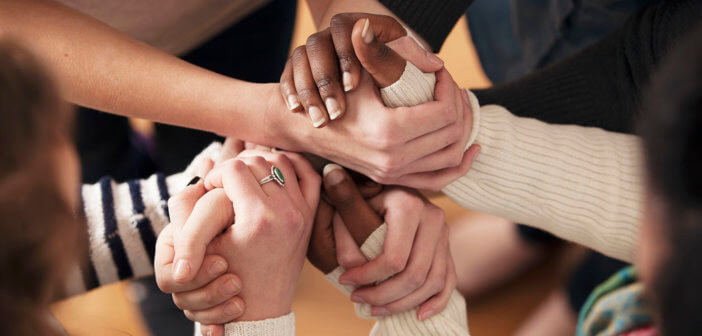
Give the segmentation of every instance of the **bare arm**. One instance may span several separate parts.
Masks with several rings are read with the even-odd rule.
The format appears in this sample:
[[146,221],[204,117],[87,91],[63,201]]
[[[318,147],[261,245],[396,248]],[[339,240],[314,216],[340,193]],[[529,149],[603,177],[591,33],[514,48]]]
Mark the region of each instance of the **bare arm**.
[[[265,111],[269,108],[276,89],[273,85],[252,84],[223,76],[195,66],[136,40],[86,15],[55,2],[38,0],[9,0],[0,2],[0,36],[9,35],[22,41],[48,65],[57,78],[65,98],[73,103],[112,113],[216,132],[262,143],[281,142],[274,139],[265,139],[264,127]],[[276,135],[280,132],[269,132]]]

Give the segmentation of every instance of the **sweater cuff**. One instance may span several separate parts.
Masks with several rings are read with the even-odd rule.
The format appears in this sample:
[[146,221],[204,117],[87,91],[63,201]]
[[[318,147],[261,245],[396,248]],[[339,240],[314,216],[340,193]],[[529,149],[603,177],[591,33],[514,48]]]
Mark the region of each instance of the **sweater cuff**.
[[434,90],[436,78],[434,73],[424,73],[410,62],[406,62],[406,66],[404,71],[398,80],[392,84],[380,90],[381,96],[386,106],[393,108],[405,106],[414,106],[434,100]]
[[227,323],[224,327],[224,336],[295,336],[295,316],[293,312],[280,317],[267,319],[259,321],[246,321]]

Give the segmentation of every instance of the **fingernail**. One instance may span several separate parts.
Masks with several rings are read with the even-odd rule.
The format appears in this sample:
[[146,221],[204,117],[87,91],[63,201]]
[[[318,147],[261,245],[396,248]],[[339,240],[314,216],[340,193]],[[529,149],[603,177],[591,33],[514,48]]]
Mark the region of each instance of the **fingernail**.
[[206,336],[212,336],[212,331],[208,329],[206,332]]
[[328,97],[325,101],[325,104],[331,120],[335,120],[337,118],[341,115],[341,110],[339,105],[336,99],[332,97]]
[[363,304],[367,303],[359,296],[354,294],[349,298],[354,302]]
[[380,307],[380,308],[373,307],[372,309],[371,307],[371,315],[376,316],[385,316],[390,314],[390,312],[385,308]]
[[427,310],[420,314],[418,318],[419,318],[420,321],[423,321],[433,316],[434,315],[434,311],[432,310]]
[[237,301],[233,301],[225,306],[224,312],[229,316],[235,316],[242,312],[242,308]]
[[362,37],[363,41],[367,44],[369,44],[373,41],[375,37],[371,27],[370,26],[369,19],[366,19],[362,33]]
[[176,267],[173,275],[175,280],[181,280],[187,277],[189,270],[190,267],[187,261],[181,259],[176,263]]
[[197,183],[202,179],[198,176],[193,177],[187,184],[186,187]]
[[343,280],[339,280],[339,282],[341,285],[348,286],[356,286],[356,284],[352,281],[345,279]]
[[297,96],[295,95],[288,95],[287,100],[288,109],[292,111],[293,110],[300,106],[300,102]]
[[232,279],[225,281],[222,286],[222,290],[224,295],[229,296],[233,295],[239,292],[240,288],[240,285]]
[[353,85],[351,76],[350,72],[346,71],[344,71],[342,75],[342,78],[344,87],[344,91],[347,92],[353,89]]
[[430,62],[438,67],[442,67],[444,64],[443,60],[442,60],[432,52],[427,52],[427,57]]
[[339,184],[346,177],[343,173],[343,168],[336,164],[327,164],[323,170],[323,175],[326,183],[332,186]]
[[210,276],[214,277],[225,272],[227,268],[226,264],[222,261],[220,260],[216,260],[208,269],[208,273],[209,271]]
[[321,109],[315,106],[311,106],[308,110],[308,112],[309,116],[313,123],[313,127],[318,127],[324,123],[325,119],[321,111]]

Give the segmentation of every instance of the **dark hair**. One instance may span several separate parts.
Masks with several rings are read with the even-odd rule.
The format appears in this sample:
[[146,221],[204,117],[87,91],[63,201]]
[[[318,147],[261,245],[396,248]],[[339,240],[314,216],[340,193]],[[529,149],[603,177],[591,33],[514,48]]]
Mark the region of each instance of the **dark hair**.
[[0,226],[2,230],[0,236],[0,335],[45,335],[53,333],[47,322],[47,306],[63,287],[69,260],[76,260],[77,251],[82,251],[77,235],[80,226],[61,189],[55,167],[59,144],[67,144],[71,113],[67,105],[62,103],[52,82],[38,62],[28,51],[16,42],[0,39]]
[[660,225],[669,253],[661,258],[662,262],[657,267],[649,288],[653,294],[660,320],[660,327],[663,335],[696,335],[700,333],[699,321],[702,316],[702,221],[702,26],[700,26],[673,49],[659,70],[652,78],[651,86],[645,91],[642,117],[639,128],[644,144],[650,191],[662,202],[663,214]]

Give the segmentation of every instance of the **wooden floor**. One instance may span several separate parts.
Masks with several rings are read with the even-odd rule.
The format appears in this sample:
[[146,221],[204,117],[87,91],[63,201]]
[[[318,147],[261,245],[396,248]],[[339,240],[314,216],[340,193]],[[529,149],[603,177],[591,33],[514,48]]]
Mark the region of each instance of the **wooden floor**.
[[[531,272],[515,283],[479,301],[468,302],[469,324],[472,335],[485,336],[509,335],[551,289],[562,281],[563,274],[560,260],[553,260]],[[112,284],[84,295],[59,302],[52,307],[53,312],[71,335],[148,335],[135,304],[129,298],[127,287],[124,283]],[[302,272],[293,307],[296,314],[298,335],[367,335],[372,325],[372,321],[359,319],[355,315],[350,301],[328,283],[319,272],[307,264]],[[450,36],[440,55],[454,78],[461,86],[469,88],[489,86],[476,59],[466,28],[466,20],[461,20]],[[303,43],[313,29],[312,23],[303,0],[299,12],[293,46]],[[447,211],[448,222],[467,213],[446,198],[442,197],[433,200]]]

